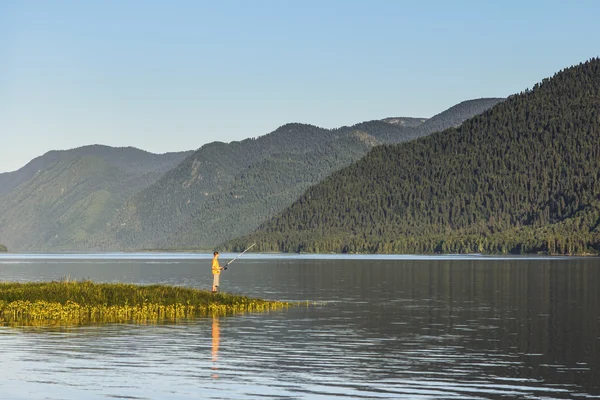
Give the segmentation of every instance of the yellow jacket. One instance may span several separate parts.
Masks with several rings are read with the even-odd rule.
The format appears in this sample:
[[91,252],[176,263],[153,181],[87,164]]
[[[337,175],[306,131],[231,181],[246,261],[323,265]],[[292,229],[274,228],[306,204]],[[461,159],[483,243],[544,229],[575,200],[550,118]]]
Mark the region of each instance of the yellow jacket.
[[216,275],[220,274],[221,270],[218,259],[217,257],[214,257],[212,261],[212,271],[213,275]]

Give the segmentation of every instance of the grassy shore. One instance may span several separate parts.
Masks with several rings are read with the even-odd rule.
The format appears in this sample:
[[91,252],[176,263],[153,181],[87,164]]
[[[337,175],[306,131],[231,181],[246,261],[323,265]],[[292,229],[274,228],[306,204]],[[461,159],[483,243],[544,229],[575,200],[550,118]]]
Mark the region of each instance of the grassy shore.
[[249,312],[264,312],[288,307],[290,303],[257,299],[223,293],[213,293],[199,289],[162,285],[146,285],[96,283],[89,281],[64,281],[26,283],[0,282],[0,323],[32,325],[74,324],[124,322],[136,322],[141,323],[166,320],[167,321],[211,315],[224,315]]

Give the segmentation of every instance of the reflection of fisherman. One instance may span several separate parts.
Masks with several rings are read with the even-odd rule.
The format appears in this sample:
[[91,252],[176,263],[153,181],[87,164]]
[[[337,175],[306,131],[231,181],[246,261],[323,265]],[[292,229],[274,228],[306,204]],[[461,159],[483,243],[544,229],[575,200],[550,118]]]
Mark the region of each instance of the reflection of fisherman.
[[224,268],[219,265],[219,263],[218,259],[219,255],[218,251],[215,251],[213,254],[212,266],[213,280],[212,292],[215,293],[218,291],[220,273]]
[[[215,363],[218,361],[218,353],[220,341],[220,337],[219,320],[217,316],[213,316],[212,327],[212,362]],[[217,368],[216,364],[213,364],[212,369],[214,371],[211,378],[218,378],[218,375],[216,373]]]
[[220,335],[219,320],[217,316],[213,316],[212,325],[212,361],[217,361],[218,359],[218,353],[220,341]]

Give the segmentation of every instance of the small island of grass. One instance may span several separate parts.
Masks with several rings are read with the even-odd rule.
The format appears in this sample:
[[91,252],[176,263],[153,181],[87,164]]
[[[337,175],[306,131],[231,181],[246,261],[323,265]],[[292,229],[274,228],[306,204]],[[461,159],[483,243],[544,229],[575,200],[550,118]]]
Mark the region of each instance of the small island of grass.
[[6,246],[2,244],[0,244],[0,252],[7,252],[8,250]]
[[89,281],[65,281],[21,283],[9,282],[0,283],[0,323],[23,325],[42,325],[127,322],[143,323],[157,321],[173,321],[201,316],[270,311],[288,307],[290,303],[257,299],[224,293],[213,293],[199,289],[162,285],[140,285],[117,283],[96,283]]

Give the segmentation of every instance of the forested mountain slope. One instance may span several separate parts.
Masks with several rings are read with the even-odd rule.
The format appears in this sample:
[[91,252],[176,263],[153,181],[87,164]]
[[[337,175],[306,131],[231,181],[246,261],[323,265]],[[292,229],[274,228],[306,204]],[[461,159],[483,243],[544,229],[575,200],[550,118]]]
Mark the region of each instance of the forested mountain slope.
[[21,169],[3,176],[14,186],[0,197],[0,238],[13,250],[26,250],[71,249],[95,231],[106,228],[106,223],[127,198],[156,181],[159,177],[179,163],[191,152],[174,153],[158,155],[132,148],[113,148],[106,146],[88,146],[77,149],[51,152],[34,160]]
[[600,252],[600,59],[596,58],[560,72],[529,90],[514,96],[454,128],[409,142],[396,145],[378,146],[358,162],[329,176],[321,183],[310,188],[290,207],[261,226],[255,233],[229,243],[226,247],[238,250],[255,241],[261,251],[360,252],[388,252],[407,253],[458,252],[584,254]]
[[[171,248],[208,248],[231,238],[251,232],[262,222],[288,206],[309,186],[318,182],[334,171],[348,165],[368,152],[370,148],[382,143],[395,143],[432,133],[426,129],[413,128],[381,121],[369,121],[357,125],[330,130],[302,124],[288,124],[265,136],[227,144],[213,143],[203,146],[183,163],[154,184],[130,199],[107,230],[96,235],[85,244],[86,248],[111,249]],[[472,116],[473,108],[458,109],[463,120]],[[484,107],[489,106],[490,99],[477,99]],[[502,99],[491,99],[495,103]]]

